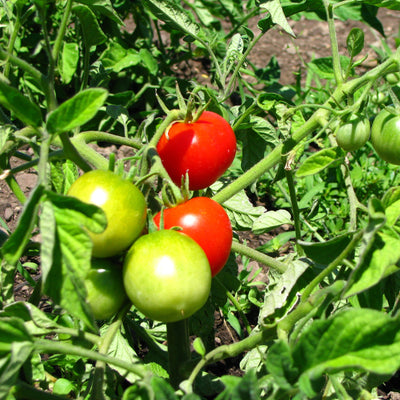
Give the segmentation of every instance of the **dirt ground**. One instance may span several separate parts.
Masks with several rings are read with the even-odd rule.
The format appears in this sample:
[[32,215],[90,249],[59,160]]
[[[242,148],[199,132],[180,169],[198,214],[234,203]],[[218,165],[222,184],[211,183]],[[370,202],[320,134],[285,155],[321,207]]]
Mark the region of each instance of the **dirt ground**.
[[[304,64],[312,59],[330,55],[330,48],[328,28],[325,22],[305,20],[291,22],[291,26],[296,35],[296,39],[293,39],[278,29],[269,32],[261,39],[248,59],[257,66],[261,67],[265,66],[273,55],[277,57],[281,70],[281,84],[293,84],[295,80],[295,75]],[[372,48],[381,46],[381,38],[379,34],[364,24],[351,21],[347,22],[336,21],[337,33],[341,53],[345,54],[346,38],[352,27],[359,27],[364,31],[366,47],[359,58],[368,53],[367,67],[374,67],[377,63],[376,54]],[[9,229],[13,230],[19,217],[22,207],[18,200],[10,191],[4,180],[0,176],[0,216],[6,223]],[[381,9],[378,16],[384,27],[387,42],[393,49],[395,46],[395,38],[399,33],[400,13],[395,11]],[[383,387],[380,393],[382,399],[400,399],[400,380],[396,376]],[[33,169],[16,175],[16,179],[24,192],[29,193],[35,185],[37,176]],[[229,341],[232,334],[225,324],[219,323],[219,326],[224,326],[217,333],[217,342],[222,343]],[[103,151],[107,152],[111,151],[116,152],[116,156],[126,153],[127,149],[112,147]],[[26,286],[19,282],[17,287],[21,290],[26,290]],[[228,361],[230,373],[234,367]],[[13,160],[13,168],[18,161]],[[254,20],[254,26],[258,22]],[[260,244],[255,242],[256,246]]]

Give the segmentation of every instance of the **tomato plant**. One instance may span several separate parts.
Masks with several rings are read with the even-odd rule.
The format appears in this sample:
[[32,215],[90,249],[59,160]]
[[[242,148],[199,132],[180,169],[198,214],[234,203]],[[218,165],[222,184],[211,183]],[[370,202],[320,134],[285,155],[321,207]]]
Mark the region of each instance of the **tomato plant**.
[[350,118],[350,120],[341,125],[339,125],[335,132],[337,142],[340,147],[347,151],[354,151],[362,147],[368,140],[370,136],[370,123],[368,119],[362,117],[357,116]]
[[[375,398],[380,390],[394,386],[386,380],[400,370],[399,268],[400,262],[400,173],[376,154],[394,162],[398,161],[397,113],[390,107],[383,118],[377,112],[392,101],[398,109],[400,56],[400,35],[396,30],[400,0],[382,1],[288,0],[284,1],[70,0],[1,1],[0,12],[0,207],[0,365],[1,397],[9,399],[139,399],[225,399],[261,397],[265,399]],[[331,146],[338,116],[351,116],[360,109],[360,119],[345,119],[337,132],[338,144],[351,151],[363,143],[367,135],[363,117],[377,115],[373,138],[377,152],[368,145],[343,158],[343,149]],[[169,207],[175,201],[178,206],[165,210],[163,226],[144,237],[146,210],[152,217],[160,211],[160,202]],[[135,178],[136,186],[110,173],[108,168]],[[74,179],[86,172],[71,187],[84,202],[65,196]],[[314,58],[309,48],[323,38],[324,42]],[[187,176],[189,188],[206,194],[191,193],[180,185]],[[212,280],[230,251],[232,255],[224,269]],[[230,225],[217,202],[229,213]],[[162,229],[170,224],[182,230]]]
[[371,141],[374,148],[381,158],[386,161],[393,164],[400,165],[400,115],[388,108],[381,110],[374,120],[372,125],[371,134]]
[[87,292],[87,296],[86,300],[92,310],[94,318],[98,320],[103,320],[108,319],[114,315],[120,310],[122,306],[127,300],[127,296],[124,288],[122,276],[122,267],[114,262],[107,259],[92,259],[92,263],[91,268],[88,272],[84,280]]
[[[195,240],[202,248],[206,254],[210,264],[212,276],[215,276],[224,266],[229,256],[232,242],[232,228],[229,218],[224,209],[220,204],[209,198],[205,197],[195,197],[184,203],[172,208],[168,208],[162,211],[164,228],[169,229],[173,227],[181,227],[180,231]],[[160,227],[161,211],[153,218],[156,225]]]
[[71,185],[68,194],[88,203],[96,205],[102,209],[105,213],[107,218],[107,228],[101,233],[89,233],[93,243],[92,255],[95,257],[110,257],[118,254],[130,246],[133,242],[141,233],[145,225],[147,211],[145,198],[140,191],[135,185],[110,171],[102,170],[93,170],[82,175]]
[[216,181],[230,166],[236,154],[236,137],[229,123],[222,116],[210,111],[204,111],[196,121],[187,123],[183,122],[175,122],[162,136],[157,145],[157,150],[164,166],[174,183],[180,186],[184,177],[188,174],[190,190],[198,190],[206,188]]
[[199,245],[192,239],[173,230],[160,230],[140,237],[131,247],[125,259],[123,271],[123,278],[126,291],[133,304],[148,318],[164,322],[173,322],[187,318],[201,308],[205,303],[209,295],[211,284],[211,271],[206,255]]

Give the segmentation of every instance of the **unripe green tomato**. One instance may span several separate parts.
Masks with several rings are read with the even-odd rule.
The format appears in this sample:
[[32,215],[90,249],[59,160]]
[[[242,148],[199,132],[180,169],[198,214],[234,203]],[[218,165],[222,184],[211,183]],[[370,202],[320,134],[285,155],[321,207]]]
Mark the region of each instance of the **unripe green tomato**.
[[380,157],[387,162],[397,165],[400,165],[400,116],[389,109],[384,109],[379,112],[372,125],[371,134],[371,141],[374,148]]
[[387,97],[384,93],[380,92],[379,92],[372,94],[372,101],[377,104],[381,104],[386,101]]
[[87,296],[86,300],[96,320],[103,320],[108,319],[117,313],[128,299],[124,288],[122,276],[122,267],[119,265],[107,259],[92,259],[92,267],[88,272],[84,280],[87,292]]
[[365,145],[368,140],[370,136],[370,124],[369,119],[361,117],[357,117],[352,118],[347,122],[339,126],[338,127],[335,132],[337,142],[340,147],[347,151],[354,151],[360,148]]
[[201,308],[207,300],[211,286],[211,270],[207,257],[201,247],[190,237],[173,230],[160,230],[142,236],[132,245],[124,261],[123,276],[125,289],[134,306],[148,318],[163,322],[175,322],[189,317]]
[[107,227],[101,234],[89,232],[93,243],[92,256],[98,258],[104,258],[111,257],[120,253],[129,247],[142,232],[146,221],[147,207],[145,199],[143,195],[135,185],[110,171],[102,170],[93,170],[82,175],[72,184],[68,192],[68,195],[75,197],[84,202],[96,205],[103,210],[107,218]]
[[391,85],[395,85],[399,83],[400,81],[400,73],[398,72],[394,72],[396,73],[390,73],[385,76],[386,81]]

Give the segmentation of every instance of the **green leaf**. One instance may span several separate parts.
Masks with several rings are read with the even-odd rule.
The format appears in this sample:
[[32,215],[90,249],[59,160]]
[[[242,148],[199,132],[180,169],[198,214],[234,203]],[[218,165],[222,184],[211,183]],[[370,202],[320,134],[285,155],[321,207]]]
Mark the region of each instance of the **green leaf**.
[[15,114],[16,117],[24,123],[29,126],[37,127],[42,124],[42,115],[40,109],[36,104],[32,102],[25,96],[15,88],[7,84],[0,80],[0,104],[2,105],[10,111]]
[[325,169],[341,162],[341,161],[344,156],[343,150],[338,147],[325,149],[313,154],[305,160],[296,172],[296,177],[300,178],[319,173],[320,172]]
[[62,104],[48,116],[47,123],[47,129],[49,133],[58,133],[70,131],[81,126],[92,119],[103,105],[109,93],[105,89],[97,88],[92,88],[80,92],[70,99],[69,99]]
[[174,389],[172,387],[165,379],[155,376],[154,375],[151,379],[151,388],[153,389],[154,395],[154,399],[161,400],[178,400],[178,398],[175,393]]
[[19,342],[12,342],[10,352],[7,356],[7,360],[1,369],[0,376],[0,399],[6,399],[11,389],[15,384],[19,375],[20,371],[24,364],[30,357],[34,347],[33,343],[30,341],[23,341]]
[[71,10],[78,16],[83,34],[85,45],[89,47],[98,45],[104,43],[107,39],[107,37],[101,29],[97,20],[96,16],[90,8],[84,5],[75,5]]
[[379,232],[375,237],[374,244],[372,248],[365,257],[362,258],[362,262],[358,262],[349,279],[348,287],[344,295],[348,297],[366,290],[375,285],[389,275],[398,271],[400,269],[396,265],[400,260],[400,239],[394,237],[383,232]]
[[400,200],[400,186],[394,186],[396,187],[391,187],[384,195],[382,198],[382,203],[385,208],[387,208],[392,204],[397,201]]
[[57,323],[51,319],[41,310],[30,303],[24,302],[15,302],[5,307],[3,311],[0,312],[0,318],[9,317],[17,317],[25,322],[25,326],[31,335],[43,335],[54,330],[60,326]]
[[251,230],[253,225],[254,221],[259,217],[266,211],[264,207],[260,206],[254,207],[249,200],[245,192],[246,191],[241,191],[224,203],[224,207],[231,221],[232,225],[234,229],[243,230]]
[[[400,217],[400,199],[393,202],[388,206],[387,206],[385,210],[385,214],[387,219],[387,226],[395,226],[398,221]],[[394,200],[394,196],[393,195],[392,200]]]
[[1,263],[0,279],[1,301],[5,304],[13,301],[13,289],[16,266],[30,240],[32,231],[36,223],[39,206],[44,189],[42,185],[38,185],[33,190],[26,204],[25,204],[17,226],[14,231],[5,242],[0,250],[2,258]]
[[217,396],[215,400],[227,400],[231,399],[240,400],[256,400],[260,399],[260,393],[257,376],[254,370],[249,370],[243,377],[239,377],[226,375],[221,377],[221,381],[225,386],[224,391]]
[[62,395],[67,395],[71,393],[71,392],[75,393],[76,389],[75,385],[69,380],[64,378],[61,378],[57,379],[53,387],[53,391],[55,394]]
[[315,262],[322,265],[327,265],[331,263],[346,247],[350,242],[354,234],[352,233],[347,233],[323,242],[318,242],[314,243],[310,242],[298,241],[298,244],[302,247],[304,251],[306,256]]
[[242,142],[242,157],[241,166],[244,172],[250,168],[263,158],[265,157],[265,152],[268,144],[276,145],[278,141],[276,134],[276,130],[271,123],[264,118],[252,115],[247,123],[242,123],[236,132],[238,140]]
[[76,71],[78,65],[79,57],[79,49],[77,43],[71,43],[65,42],[62,50],[59,62],[59,67],[58,69],[61,76],[62,82],[65,84],[69,84],[71,81]]
[[273,344],[267,354],[266,365],[269,373],[271,373],[279,387],[285,390],[290,390],[296,382],[299,373],[298,368],[294,366],[294,360],[293,360],[289,346],[287,342],[280,340]]
[[292,225],[293,223],[290,213],[286,210],[282,210],[272,211],[268,211],[264,213],[254,221],[252,230],[254,234],[260,234],[268,232],[271,230],[281,226],[285,224],[289,224]]
[[48,200],[44,204],[41,216],[41,231],[46,240],[42,242],[41,252],[42,264],[43,291],[52,298],[54,302],[82,321],[91,329],[95,330],[93,318],[86,302],[86,291],[83,281],[91,265],[91,253],[92,243],[86,229],[100,233],[106,225],[106,218],[104,212],[95,206],[81,202],[77,199],[48,192]]
[[144,3],[156,17],[172,27],[193,37],[193,38],[201,41],[206,35],[202,31],[199,25],[194,20],[190,14],[176,3],[165,0],[144,0]]
[[[133,364],[139,362],[139,358],[121,330],[118,330],[113,339],[108,350],[107,355],[111,356],[117,359],[123,360]],[[119,372],[126,380],[132,384],[140,378],[136,375],[130,372],[127,375],[125,369],[114,366],[109,367]],[[105,325],[103,331],[104,334],[109,326]]]
[[96,11],[114,21],[120,25],[124,25],[124,23],[114,9],[112,5],[111,0],[79,0],[76,2],[83,4],[85,4],[95,11]]
[[384,1],[376,0],[365,0],[363,2],[376,7],[381,7],[393,10],[400,10],[400,1],[398,0],[382,0]]
[[129,48],[125,48],[118,43],[111,42],[108,47],[101,56],[101,60],[105,68],[110,69],[117,73],[127,68],[140,64],[142,61],[139,51],[138,53],[135,49]]
[[377,198],[371,198],[369,202],[369,217],[368,224],[364,231],[358,251],[359,254],[356,267],[352,272],[348,280],[345,296],[350,296],[367,289],[378,283],[380,279],[393,272],[396,267],[393,264],[393,260],[397,259],[399,252],[397,248],[391,249],[389,244],[399,240],[385,234],[382,236],[377,234],[387,221],[382,203]]
[[314,381],[326,373],[335,373],[351,369],[367,371],[377,374],[393,374],[400,366],[400,319],[391,317],[384,313],[369,309],[346,309],[325,320],[316,320],[298,337],[292,353],[295,364],[301,374],[300,380],[304,382],[307,378]]
[[364,32],[359,28],[352,28],[346,40],[347,48],[349,54],[352,58],[356,56],[363,50],[364,44]]
[[[334,75],[333,62],[332,57],[324,57],[312,61],[308,63],[308,67],[322,79],[334,79]],[[343,71],[347,71],[349,67],[350,63],[350,59],[345,56],[340,56],[340,63]]]
[[33,339],[28,331],[25,326],[23,321],[19,318],[15,317],[2,317],[0,320],[0,354],[4,355],[5,354],[10,352],[12,347],[12,343],[32,342]]
[[275,314],[277,310],[284,308],[287,304],[290,294],[296,283],[303,273],[308,269],[310,265],[304,261],[297,260],[297,261],[289,263],[287,269],[283,274],[279,275],[276,284],[270,284],[267,288],[265,293],[264,304],[259,313],[259,324],[262,325],[266,323],[268,318],[269,318]]
[[269,0],[260,4],[260,8],[265,8],[270,14],[273,23],[278,25],[289,34],[294,37],[296,36],[293,31],[288,22],[282,8],[280,0]]

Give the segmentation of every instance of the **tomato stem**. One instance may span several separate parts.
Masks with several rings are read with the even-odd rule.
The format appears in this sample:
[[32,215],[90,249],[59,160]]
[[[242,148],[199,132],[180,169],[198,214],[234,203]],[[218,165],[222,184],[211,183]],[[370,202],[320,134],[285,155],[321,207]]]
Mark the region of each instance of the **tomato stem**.
[[[130,307],[130,304],[128,304],[122,308],[118,314],[117,318],[108,328],[105,334],[99,347],[99,352],[102,353],[107,354],[113,340],[122,325],[123,319]],[[94,399],[98,400],[105,399],[104,394],[103,388],[104,376],[106,367],[106,363],[102,360],[98,360],[96,363],[93,379],[92,394]]]
[[178,388],[180,383],[188,377],[188,374],[184,367],[190,360],[191,356],[190,348],[188,319],[186,318],[176,322],[167,323],[167,337],[168,347],[169,365],[170,383],[174,388]]
[[239,243],[233,240],[232,245],[232,251],[239,253],[255,260],[275,270],[280,273],[285,272],[287,268],[286,264],[271,257],[257,250],[251,248],[245,245]]

